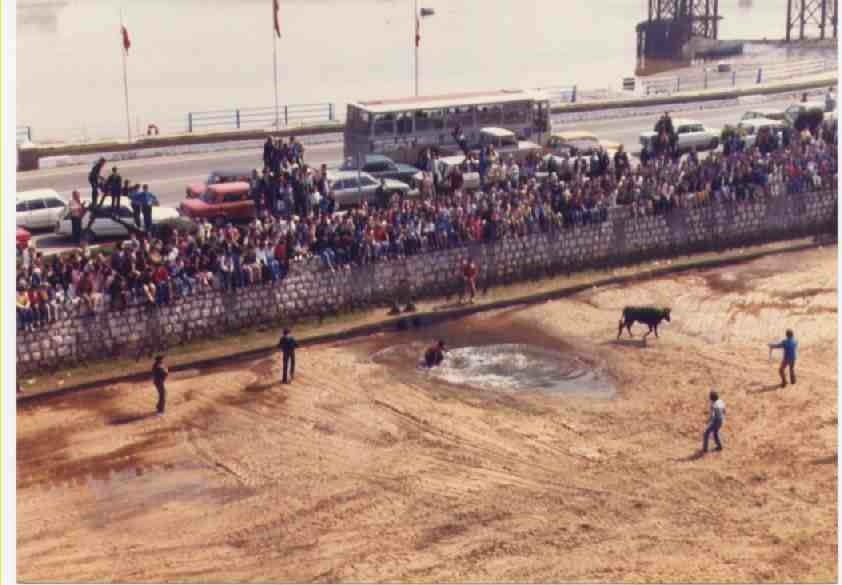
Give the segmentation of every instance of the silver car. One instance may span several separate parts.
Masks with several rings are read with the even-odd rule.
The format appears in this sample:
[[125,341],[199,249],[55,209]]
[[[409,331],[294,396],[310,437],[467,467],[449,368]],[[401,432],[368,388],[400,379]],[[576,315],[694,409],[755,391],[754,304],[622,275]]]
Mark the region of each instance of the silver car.
[[[370,202],[374,201],[380,182],[367,173],[352,171],[329,171],[327,176],[329,188],[335,199],[338,207],[346,207],[359,205],[364,200]],[[393,195],[408,196],[411,188],[405,183],[392,179],[383,179],[387,193]]]

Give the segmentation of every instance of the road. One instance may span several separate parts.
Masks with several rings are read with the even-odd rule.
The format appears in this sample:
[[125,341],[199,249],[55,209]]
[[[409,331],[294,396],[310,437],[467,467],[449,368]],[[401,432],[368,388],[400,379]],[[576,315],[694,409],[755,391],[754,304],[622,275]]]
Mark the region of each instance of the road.
[[[256,167],[261,164],[261,150],[250,150],[145,159],[117,163],[122,176],[138,183],[149,183],[151,191],[157,194],[162,205],[176,206],[184,197],[186,184],[206,179],[210,170],[230,168]],[[17,190],[22,191],[39,188],[51,188],[68,197],[73,188],[79,188],[83,193],[88,192],[87,179],[88,167],[84,166],[69,167],[22,172],[17,173]],[[637,152],[639,132],[651,130],[656,116],[634,117],[585,122],[575,125],[576,129],[587,130],[604,139],[621,142],[629,152]],[[721,128],[724,124],[735,124],[744,112],[753,106],[746,104],[678,113],[675,118],[692,118],[710,127]],[[306,152],[308,164],[315,165],[326,163],[330,166],[342,162],[342,143],[309,146]],[[771,108],[784,108],[794,102],[791,96],[785,98],[762,102],[758,107]],[[36,237],[38,247],[54,247],[62,243],[52,236],[43,234]],[[564,124],[564,129],[572,129],[574,125]]]

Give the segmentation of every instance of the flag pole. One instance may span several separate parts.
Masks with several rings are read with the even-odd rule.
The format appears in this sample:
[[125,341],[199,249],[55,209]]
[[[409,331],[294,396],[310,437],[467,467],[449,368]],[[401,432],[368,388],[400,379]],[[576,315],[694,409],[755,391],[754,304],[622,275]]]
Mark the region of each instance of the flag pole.
[[132,137],[130,115],[129,99],[127,79],[127,53],[123,39],[124,32],[123,11],[121,6],[120,11],[120,27],[121,39],[123,76],[124,94],[125,108],[127,128],[127,139],[130,144],[132,141]]
[[274,28],[272,32],[273,40],[273,70],[274,92],[275,123],[276,130],[279,129],[279,108],[278,85],[277,56],[277,36]]
[[414,54],[415,58],[414,69],[415,85],[415,96],[418,97],[419,93],[419,72],[418,68],[419,58],[419,46],[420,24],[420,17],[418,9],[418,0],[414,0],[414,11],[416,32],[415,39],[415,50]]
[[278,18],[279,0],[272,0],[273,12],[273,28],[272,32],[273,42],[273,72],[274,94],[275,120],[275,129],[278,130],[280,126],[279,121],[279,109],[278,86],[277,53],[277,42],[280,32]]

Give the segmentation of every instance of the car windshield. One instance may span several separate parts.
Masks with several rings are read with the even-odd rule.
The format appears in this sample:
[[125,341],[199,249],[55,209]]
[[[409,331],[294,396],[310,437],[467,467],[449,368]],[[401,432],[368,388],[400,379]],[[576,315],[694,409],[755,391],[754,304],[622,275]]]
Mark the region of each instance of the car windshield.
[[512,136],[503,136],[500,141],[502,146],[517,146],[518,144],[516,137]]
[[212,204],[216,202],[216,198],[215,194],[211,191],[207,190],[200,196],[200,200],[208,204]]

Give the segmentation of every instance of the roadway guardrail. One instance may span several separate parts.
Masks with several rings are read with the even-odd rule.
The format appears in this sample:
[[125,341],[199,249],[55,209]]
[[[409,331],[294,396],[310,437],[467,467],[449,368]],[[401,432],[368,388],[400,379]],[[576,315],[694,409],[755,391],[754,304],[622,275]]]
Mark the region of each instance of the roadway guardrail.
[[188,133],[220,130],[263,129],[282,129],[335,121],[336,115],[334,103],[283,105],[278,107],[242,108],[237,109],[194,112],[188,112],[186,129]]

